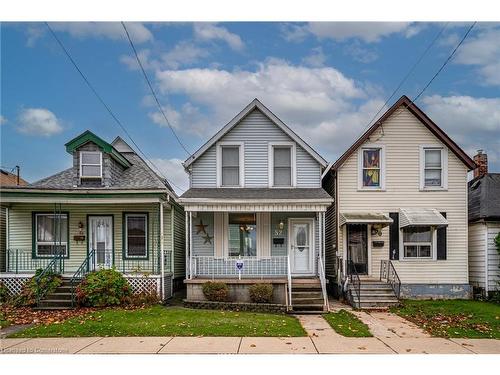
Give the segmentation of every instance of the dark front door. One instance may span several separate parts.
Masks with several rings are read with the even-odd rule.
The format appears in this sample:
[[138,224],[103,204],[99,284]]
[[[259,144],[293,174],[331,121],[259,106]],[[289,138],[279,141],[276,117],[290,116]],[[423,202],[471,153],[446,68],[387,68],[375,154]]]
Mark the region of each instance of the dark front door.
[[353,272],[348,266],[354,267],[357,273],[364,275],[368,274],[368,264],[367,231],[367,224],[347,224],[347,247],[348,269],[348,273]]

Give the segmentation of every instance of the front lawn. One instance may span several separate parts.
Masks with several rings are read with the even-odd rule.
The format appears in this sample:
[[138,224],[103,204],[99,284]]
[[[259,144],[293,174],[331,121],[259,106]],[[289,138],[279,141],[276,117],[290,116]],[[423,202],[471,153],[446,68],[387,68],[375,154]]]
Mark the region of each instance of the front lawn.
[[434,336],[460,338],[491,338],[500,339],[500,305],[494,303],[469,300],[405,300],[402,306],[391,308],[391,311],[415,323],[427,331]]
[[4,316],[0,311],[0,329],[8,327],[10,324],[10,323]]
[[287,315],[279,314],[202,310],[188,309],[180,307],[165,307],[159,305],[137,310],[112,309],[97,311],[84,316],[72,318],[59,324],[38,325],[12,335],[9,337],[77,337],[100,336],[256,336],[306,336],[305,332],[297,319]]
[[335,331],[341,335],[348,337],[372,337],[367,325],[365,324],[354,315],[347,311],[342,309],[337,312],[331,312],[322,316],[325,318],[325,319]]

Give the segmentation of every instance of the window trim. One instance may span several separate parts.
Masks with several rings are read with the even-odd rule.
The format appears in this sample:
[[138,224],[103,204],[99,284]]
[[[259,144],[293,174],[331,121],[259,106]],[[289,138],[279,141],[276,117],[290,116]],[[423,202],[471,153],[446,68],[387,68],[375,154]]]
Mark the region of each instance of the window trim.
[[[80,151],[79,154],[79,173],[80,179],[98,179],[102,178],[103,170],[103,159],[102,152],[98,151]],[[83,176],[82,172],[83,170],[83,165],[88,166],[98,166],[99,164],[100,170],[100,175],[98,176]],[[100,158],[100,164],[87,163],[83,164],[83,160],[82,156],[85,154],[99,154]]]
[[[385,145],[381,144],[364,144],[359,148],[358,153],[358,191],[385,191],[386,183],[386,166]],[[371,187],[363,186],[363,151],[368,149],[380,149],[380,185],[377,187]]]
[[[38,255],[38,250],[37,243],[38,245],[37,236],[37,215],[54,215],[54,211],[32,211],[32,259],[43,259],[52,258],[54,255]],[[60,214],[62,215],[66,215],[67,219],[67,234],[66,251],[64,259],[69,259],[70,255],[70,233],[69,229],[70,225],[70,218],[69,211],[63,211],[55,213],[56,215]]]
[[[123,212],[122,221],[122,256],[123,260],[135,260],[133,259],[149,260],[150,253],[149,244],[150,243],[149,238],[149,212]],[[129,216],[142,216],[146,218],[146,232],[145,241],[146,241],[145,245],[146,255],[144,256],[132,256],[128,255],[127,236],[128,238],[127,217]]]
[[[222,188],[240,188],[245,186],[244,175],[245,177],[244,168],[244,142],[217,142],[216,147],[217,182],[217,187]],[[222,185],[222,148],[228,146],[239,147],[239,185],[230,186],[226,186]]]
[[[282,188],[295,187],[297,186],[296,175],[296,146],[295,142],[268,142],[268,186],[271,188]],[[291,186],[274,186],[274,147],[289,147],[291,151]]]
[[224,257],[232,258],[236,258],[239,256],[230,256],[229,251],[229,214],[234,213],[239,214],[237,213],[244,214],[252,214],[255,216],[256,240],[256,256],[245,256],[245,258],[260,259],[261,257],[261,251],[259,241],[259,237],[260,223],[258,212],[244,211],[241,212],[233,211],[230,212],[226,212],[224,216],[224,229],[223,227],[224,233],[224,249],[223,251]]
[[[420,191],[446,191],[448,188],[448,149],[444,145],[434,144],[428,145],[419,145],[420,169],[419,173],[420,177]],[[429,149],[436,150],[441,150],[441,186],[425,186],[425,151]]]
[[[430,244],[431,248],[431,257],[405,257],[405,250],[404,246],[405,246],[403,228],[399,228],[399,243],[400,253],[399,260],[406,261],[414,262],[425,261],[437,261],[437,227],[429,225],[431,232],[431,240]],[[417,243],[413,242],[409,242],[405,244],[428,244],[423,242]]]

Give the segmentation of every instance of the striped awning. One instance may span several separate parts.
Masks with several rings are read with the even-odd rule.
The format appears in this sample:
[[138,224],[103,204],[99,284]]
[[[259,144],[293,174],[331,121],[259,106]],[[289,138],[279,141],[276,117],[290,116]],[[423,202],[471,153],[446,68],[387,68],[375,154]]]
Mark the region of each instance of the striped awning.
[[399,223],[400,228],[411,226],[435,226],[440,227],[448,225],[448,221],[440,212],[435,209],[431,208],[400,208]]
[[364,212],[344,212],[340,213],[339,222],[340,227],[345,224],[382,224],[383,227],[389,225],[394,221],[387,215],[382,213]]

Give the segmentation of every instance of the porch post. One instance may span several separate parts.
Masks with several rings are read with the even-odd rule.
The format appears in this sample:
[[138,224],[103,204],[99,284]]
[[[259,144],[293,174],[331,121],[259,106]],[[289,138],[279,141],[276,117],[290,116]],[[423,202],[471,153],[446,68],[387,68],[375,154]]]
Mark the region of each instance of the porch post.
[[189,270],[188,265],[189,267],[189,247],[190,249],[189,242],[189,234],[188,215],[188,211],[185,211],[185,267],[186,279],[190,279]]
[[[322,234],[323,230],[322,225],[322,219],[321,212],[317,212],[318,223],[319,229],[318,227],[319,235],[319,242],[318,246],[319,252],[318,257],[321,257],[322,260]],[[318,258],[317,264],[318,268],[321,264]],[[320,275],[320,270],[317,270],[317,274]]]
[[192,279],[193,274],[192,265],[192,249],[193,251],[192,244],[192,213],[190,210],[189,215],[189,271],[190,277],[188,278]]
[[161,282],[162,300],[166,299],[165,298],[165,275],[164,264],[165,260],[164,247],[164,209],[163,202],[159,202],[160,218],[160,249],[161,257],[160,255],[161,265]]

